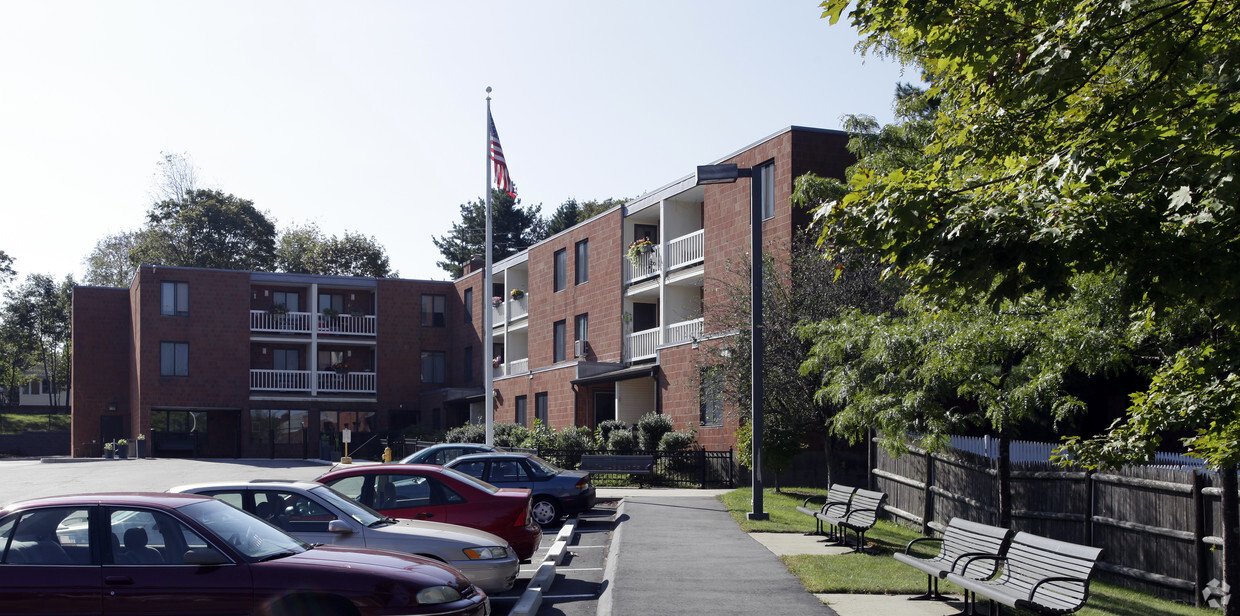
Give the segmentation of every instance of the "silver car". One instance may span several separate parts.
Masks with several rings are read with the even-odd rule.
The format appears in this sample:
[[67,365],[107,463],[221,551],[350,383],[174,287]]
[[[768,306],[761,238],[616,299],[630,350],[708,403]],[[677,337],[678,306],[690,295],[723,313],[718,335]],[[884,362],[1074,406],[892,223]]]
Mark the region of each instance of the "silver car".
[[505,592],[513,587],[519,570],[517,555],[504,540],[490,533],[452,524],[390,518],[320,483],[291,481],[253,481],[248,483],[218,482],[178,486],[168,491],[212,496],[254,515],[308,543],[354,547],[382,548],[421,556],[445,563],[461,571],[474,584],[488,593]]

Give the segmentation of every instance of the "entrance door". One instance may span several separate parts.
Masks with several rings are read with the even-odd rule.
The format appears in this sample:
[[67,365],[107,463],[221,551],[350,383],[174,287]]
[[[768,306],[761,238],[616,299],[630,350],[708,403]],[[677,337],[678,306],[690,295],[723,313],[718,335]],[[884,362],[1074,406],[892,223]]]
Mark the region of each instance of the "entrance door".
[[105,443],[124,438],[124,424],[123,417],[119,415],[105,415],[100,417],[101,425],[100,433],[102,443]]
[[594,394],[594,428],[603,422],[615,419],[615,396],[614,391],[596,391]]

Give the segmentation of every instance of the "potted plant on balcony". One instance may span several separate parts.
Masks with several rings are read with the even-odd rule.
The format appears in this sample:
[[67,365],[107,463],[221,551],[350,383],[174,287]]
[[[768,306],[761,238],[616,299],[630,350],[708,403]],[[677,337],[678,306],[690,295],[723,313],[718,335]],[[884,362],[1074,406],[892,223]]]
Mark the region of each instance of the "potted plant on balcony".
[[136,438],[136,457],[141,459],[146,457],[146,437],[144,433],[139,433]]
[[128,441],[125,439],[120,439],[116,441],[116,448],[119,459],[128,459]]
[[503,298],[500,296],[493,296],[492,303],[493,307],[500,307],[503,303]]
[[502,363],[502,356],[496,356],[493,360],[492,365],[493,363],[493,367],[499,367]]
[[345,362],[340,362],[332,364],[331,368],[338,374],[347,374],[349,371],[349,365]]
[[509,295],[511,299],[516,300],[521,300],[525,295],[525,291],[519,288],[515,288],[511,290]]
[[630,244],[626,252],[626,258],[636,267],[645,264],[648,255],[654,252],[654,243],[645,237],[634,241]]

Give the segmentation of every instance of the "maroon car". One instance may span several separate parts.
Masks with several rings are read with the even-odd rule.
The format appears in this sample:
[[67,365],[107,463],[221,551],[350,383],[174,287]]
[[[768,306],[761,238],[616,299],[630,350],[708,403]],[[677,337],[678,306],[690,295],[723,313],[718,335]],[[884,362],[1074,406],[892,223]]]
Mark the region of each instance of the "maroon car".
[[521,561],[528,561],[540,545],[542,531],[531,515],[531,490],[518,488],[500,488],[455,470],[435,465],[411,464],[386,464],[351,467],[335,470],[318,477],[318,481],[390,517],[450,523],[486,531],[506,539]]
[[312,614],[345,614],[353,616],[438,615],[487,616],[490,599],[455,569],[427,559],[383,550],[310,546],[262,520],[218,500],[199,495],[134,493],[63,496],[23,501],[0,510],[0,603],[5,614],[144,614],[280,616],[308,616]]

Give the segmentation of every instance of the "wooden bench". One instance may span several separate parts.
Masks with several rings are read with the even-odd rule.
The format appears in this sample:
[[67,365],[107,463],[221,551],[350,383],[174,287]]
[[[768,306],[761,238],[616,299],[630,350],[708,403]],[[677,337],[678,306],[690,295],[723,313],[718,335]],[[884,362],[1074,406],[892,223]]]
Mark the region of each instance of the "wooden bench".
[[814,514],[826,524],[841,527],[843,534],[842,543],[847,544],[847,530],[852,530],[857,536],[857,544],[855,551],[865,551],[864,535],[875,523],[887,495],[882,492],[858,489],[853,495],[846,512],[836,509],[829,513],[821,513]]
[[[816,533],[835,537],[835,527],[831,527],[831,533],[824,532],[823,520],[816,514],[823,513],[846,513],[850,501],[857,488],[833,483],[829,488],[826,496],[811,496],[805,499],[802,505],[797,507],[797,511],[814,518],[817,526]],[[824,501],[821,507],[810,507],[811,502],[820,499]]]
[[582,455],[578,470],[586,471],[597,474],[652,474],[654,470],[654,455]]
[[1101,548],[1089,547],[1039,536],[1024,532],[1014,534],[1008,547],[1002,556],[977,556],[966,559],[963,564],[964,572],[972,571],[972,563],[983,560],[995,560],[1003,569],[995,579],[975,579],[961,573],[950,572],[945,579],[966,589],[966,612],[969,604],[969,594],[981,595],[990,600],[991,614],[997,614],[996,604],[1047,614],[1066,614],[1079,610],[1087,600],[1090,579],[1102,552]]
[[[966,560],[975,556],[1001,556],[1012,533],[1009,529],[977,523],[960,518],[952,518],[941,538],[923,537],[910,541],[902,553],[893,554],[896,560],[927,573],[927,594],[915,598],[941,600],[945,597],[939,593],[938,581],[953,572],[961,574],[973,579],[989,579],[997,572],[998,560],[972,560],[967,571],[964,566]],[[919,558],[912,554],[913,546],[925,542],[940,542],[940,549],[937,555],[929,558]]]

